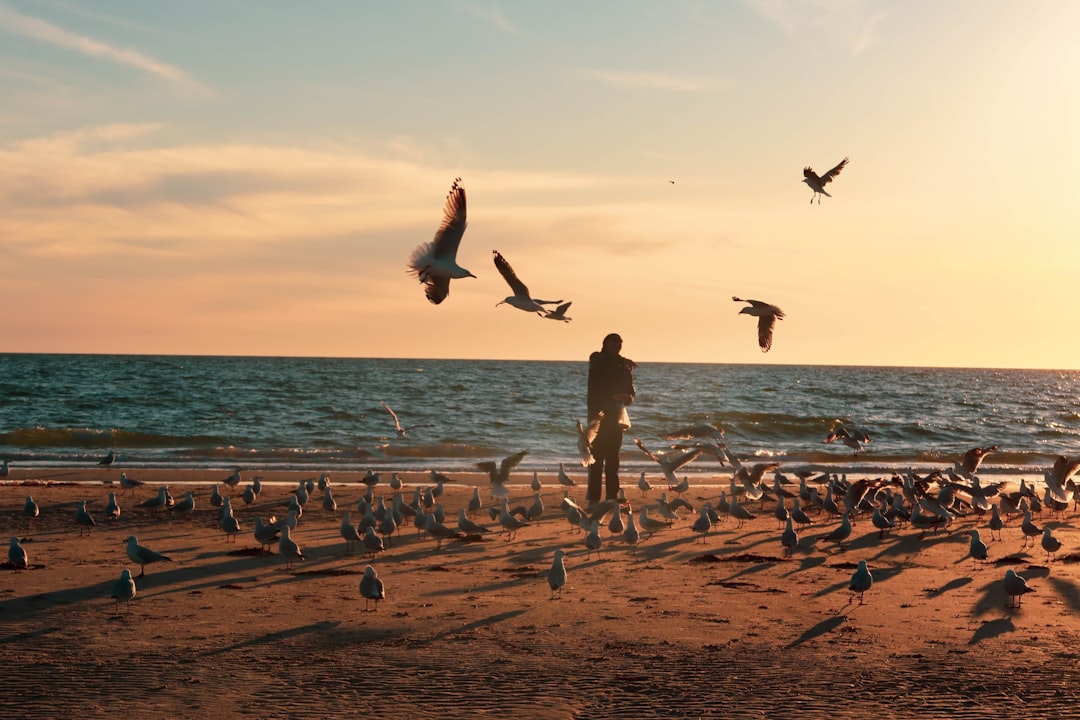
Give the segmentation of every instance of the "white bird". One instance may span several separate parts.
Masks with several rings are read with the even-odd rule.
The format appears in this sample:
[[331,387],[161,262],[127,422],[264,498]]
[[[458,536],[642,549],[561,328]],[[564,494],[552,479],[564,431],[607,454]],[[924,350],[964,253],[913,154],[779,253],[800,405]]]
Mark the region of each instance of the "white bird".
[[859,597],[859,605],[863,604],[864,593],[870,589],[873,583],[873,578],[865,560],[859,560],[857,569],[853,574],[848,589],[853,593],[849,600],[849,604],[854,597],[856,593]]
[[554,599],[556,592],[561,596],[561,591],[567,580],[567,573],[564,562],[564,551],[561,549],[555,549],[554,554],[553,563],[547,574],[548,583],[551,590],[551,598]]
[[145,576],[145,566],[154,562],[167,561],[171,561],[171,558],[144,546],[140,545],[136,536],[132,535],[127,537],[126,542],[126,554],[131,561],[140,565],[141,569],[139,577]]
[[223,499],[223,504],[219,512],[221,513],[219,523],[222,530],[226,535],[226,543],[231,542],[235,543],[236,536],[240,528],[239,523],[232,511],[230,498],[227,497]]
[[530,485],[530,489],[535,493],[542,491],[542,484],[539,478],[537,471],[534,471],[532,480]]
[[1053,536],[1050,527],[1044,527],[1041,542],[1041,546],[1047,553],[1047,561],[1050,562],[1054,554],[1062,548],[1062,542]]
[[527,451],[519,451],[519,452],[506,457],[497,465],[494,461],[484,461],[476,464],[477,468],[488,473],[493,495],[497,493],[504,499],[508,496],[508,490],[505,485],[509,479],[511,470],[519,464],[527,453]]
[[163,485],[158,488],[157,494],[139,503],[138,506],[152,511],[157,511],[168,507],[168,489]]
[[1021,599],[1024,594],[1035,591],[1035,589],[1027,585],[1026,579],[1021,576],[1016,574],[1012,569],[1008,569],[1002,583],[1004,591],[1009,598],[1009,607],[1019,608],[1021,604]]
[[565,471],[563,463],[559,463],[558,479],[561,486],[568,488],[576,486],[576,483]]
[[279,552],[285,560],[287,569],[291,569],[295,560],[307,560],[297,543],[291,539],[291,529],[288,525],[284,525],[280,528],[281,534],[279,541]]
[[997,540],[1001,539],[1000,533],[1004,525],[1002,518],[1001,519],[998,505],[993,505],[991,508],[991,517],[987,524],[991,532],[991,539],[994,540],[995,531],[998,535]]
[[80,536],[84,535],[84,528],[86,536],[90,534],[90,529],[96,525],[92,515],[86,510],[86,500],[80,500],[75,515],[75,521],[80,527]]
[[598,432],[599,426],[603,414],[601,410],[598,416],[589,422],[587,426],[583,425],[580,419],[576,419],[577,435],[577,445],[582,466],[591,466],[595,461],[591,448]]
[[144,484],[142,481],[127,476],[126,471],[121,471],[119,483],[122,489],[120,494],[124,494],[128,490],[134,491],[134,489]]
[[622,535],[626,527],[622,512],[621,505],[616,503],[611,518],[608,523],[608,528],[610,533],[613,537]]
[[26,552],[20,543],[20,539],[16,536],[11,536],[8,553],[8,562],[12,567],[24,569],[28,568],[28,557]]
[[829,183],[842,171],[848,162],[848,158],[846,156],[839,164],[831,169],[823,175],[819,176],[808,166],[803,169],[804,179],[803,181],[814,191],[810,201],[812,204],[816,196],[820,205],[820,195],[831,196],[823,187]]
[[646,478],[646,474],[643,470],[640,474],[639,480],[637,484],[638,489],[640,490],[642,495],[647,495],[650,490],[653,488]]
[[375,600],[375,609],[377,612],[378,602],[386,597],[382,580],[378,576],[376,571],[370,564],[365,567],[364,575],[359,584],[359,590],[360,594],[365,600],[365,606],[364,611],[367,612],[371,600]]
[[671,527],[672,522],[665,520],[657,519],[650,516],[647,507],[643,507],[639,516],[639,522],[642,530],[648,533],[650,537],[654,533],[659,530]]
[[280,528],[277,524],[276,518],[271,517],[268,524],[263,523],[261,516],[255,515],[253,536],[260,546],[260,550],[266,549],[279,539]]
[[[39,517],[40,509],[38,505],[32,496],[26,495],[23,510],[24,515],[27,519],[28,528],[32,529],[34,520]],[[110,492],[110,498],[115,498],[115,494]]]
[[853,450],[853,454],[857,457],[864,444],[868,444],[871,440],[869,434],[861,430],[849,430],[842,425],[838,425],[827,436],[824,442],[828,444],[838,440],[848,447]]
[[425,293],[430,303],[439,304],[448,297],[450,280],[476,276],[457,264],[456,255],[466,227],[466,195],[459,176],[453,183],[444,206],[444,217],[432,240],[415,248],[409,260],[408,272],[415,274],[425,287]]
[[702,448],[692,448],[682,453],[661,455],[652,453],[639,438],[634,438],[634,443],[652,460],[659,464],[670,486],[679,484],[674,472],[698,457],[702,452]]
[[356,544],[361,541],[361,537],[356,527],[351,523],[349,511],[345,511],[342,517],[342,521],[340,527],[340,534],[346,543],[346,551],[351,551]]
[[746,314],[758,318],[758,343],[763,353],[768,352],[772,345],[774,327],[777,319],[782,319],[786,316],[781,309],[774,305],[761,301],[749,299],[742,299],[733,295],[732,300],[736,302],[747,302],[751,304],[741,309],[739,314]]
[[559,320],[565,322],[569,322],[573,319],[566,316],[566,312],[572,303],[568,301],[557,306],[555,310],[548,310],[544,315],[545,319]]
[[495,266],[514,293],[495,305],[508,304],[514,307],[527,312],[534,312],[543,316],[547,311],[545,305],[562,303],[562,300],[549,301],[532,298],[527,287],[517,276],[513,269],[501,254],[497,251],[493,251]]
[[130,601],[136,596],[136,585],[129,569],[124,569],[117,580],[113,584],[110,597],[116,601],[115,614],[119,614],[119,603],[124,601],[129,609],[130,607]]
[[393,409],[384,402],[380,401],[380,403],[388,412],[393,418],[395,426],[395,430],[399,438],[405,438],[408,431],[426,426],[422,424],[406,427],[402,426],[397,415]]

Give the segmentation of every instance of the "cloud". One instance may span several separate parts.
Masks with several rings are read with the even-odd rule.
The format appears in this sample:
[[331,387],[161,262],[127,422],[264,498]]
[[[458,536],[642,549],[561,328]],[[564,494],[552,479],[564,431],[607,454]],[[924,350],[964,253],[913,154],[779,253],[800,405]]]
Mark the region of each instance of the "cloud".
[[601,70],[592,70],[587,73],[595,78],[607,83],[621,86],[682,92],[696,92],[705,89],[706,84],[697,79],[667,75],[659,73],[647,72],[620,72]]
[[781,27],[786,34],[800,37],[815,45],[820,45],[823,41],[843,48],[854,57],[872,48],[879,42],[878,27],[887,12],[874,12],[864,0],[742,0],[746,5],[763,17]]
[[493,1],[486,3],[474,1],[460,1],[455,4],[462,10],[495,26],[504,31],[515,35],[520,34],[520,29],[504,15],[499,4]]
[[202,87],[182,69],[150,57],[136,50],[115,47],[86,36],[74,34],[60,27],[37,18],[22,14],[0,2],[0,29],[10,33],[32,38],[55,46],[81,53],[88,56],[104,58],[190,87]]

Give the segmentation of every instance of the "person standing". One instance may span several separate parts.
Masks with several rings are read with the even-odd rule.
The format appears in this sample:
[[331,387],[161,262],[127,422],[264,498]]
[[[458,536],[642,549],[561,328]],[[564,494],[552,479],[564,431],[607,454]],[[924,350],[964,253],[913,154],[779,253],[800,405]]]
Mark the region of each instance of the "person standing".
[[605,500],[617,500],[620,486],[618,473],[620,461],[619,457],[624,431],[631,427],[625,407],[634,403],[635,391],[633,383],[633,371],[637,367],[634,362],[621,356],[622,339],[618,334],[612,333],[604,337],[601,350],[590,354],[587,393],[587,413],[590,424],[599,418],[599,425],[591,449],[595,460],[589,468],[588,478],[587,501],[590,506],[599,502],[602,488],[605,492]]

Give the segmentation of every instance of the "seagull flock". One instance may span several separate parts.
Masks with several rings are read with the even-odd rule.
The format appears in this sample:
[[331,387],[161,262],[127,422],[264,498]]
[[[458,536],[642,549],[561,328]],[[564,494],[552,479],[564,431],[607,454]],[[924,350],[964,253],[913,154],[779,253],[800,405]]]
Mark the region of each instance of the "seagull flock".
[[[338,523],[342,545],[332,555],[361,551],[367,560],[358,589],[366,611],[375,611],[388,596],[375,562],[386,563],[399,546],[430,539],[432,553],[446,552],[451,543],[491,542],[496,536],[509,543],[538,523],[560,516],[569,526],[561,532],[580,533],[581,540],[569,540],[554,549],[550,567],[542,572],[553,600],[562,598],[570,573],[567,560],[576,545],[586,560],[601,560],[615,548],[634,555],[659,532],[705,544],[727,521],[737,530],[752,522],[754,534],[771,532],[761,526],[771,522],[780,560],[821,552],[838,559],[849,551],[879,550],[906,530],[923,537],[955,529],[969,537],[957,562],[970,559],[974,570],[995,562],[1015,566],[1032,550],[1049,568],[1065,547],[1053,531],[1062,525],[1065,513],[1080,508],[1080,485],[1073,478],[1080,469],[1080,456],[1059,456],[1043,474],[1043,493],[1022,479],[1018,490],[1007,491],[1004,482],[983,483],[971,467],[996,450],[995,446],[970,450],[951,467],[920,476],[911,471],[849,481],[844,475],[798,470],[787,476],[777,462],[745,463],[728,451],[722,432],[713,425],[701,424],[678,429],[669,436],[701,438],[701,446],[653,453],[638,439],[637,446],[660,466],[664,482],[655,489],[642,472],[633,500],[622,489],[619,499],[582,507],[571,496],[578,484],[559,466],[561,500],[557,507],[546,507],[537,471],[528,487],[532,502],[520,502],[508,480],[527,452],[475,464],[487,475],[491,505],[484,516],[484,496],[476,486],[452,525],[441,502],[449,477],[432,469],[429,483],[414,484],[411,494],[395,472],[385,486],[379,473],[369,472],[356,484],[333,486],[327,473],[302,480],[286,495],[238,517],[231,494],[222,496],[217,482],[209,490],[209,509],[197,516],[219,528],[226,544],[249,536],[254,554],[275,557],[287,571],[329,554],[321,547],[316,556],[306,550],[305,526],[312,517]],[[130,607],[149,568],[185,560],[176,550],[151,549],[132,534],[124,542],[127,560],[140,568],[137,576],[127,566],[107,589],[115,614]],[[132,506],[157,522],[191,522],[200,501],[191,490],[177,503],[166,485]],[[713,457],[730,473],[727,485],[691,485],[687,476],[676,481],[676,471],[700,457]],[[997,585],[1008,609],[1019,609],[1024,595],[1038,590],[1011,566]],[[849,602],[865,603],[875,581],[867,558],[860,558],[848,584]],[[22,572],[35,568],[20,536],[11,536],[6,568]],[[99,526],[83,499],[71,517],[71,529],[91,538]],[[356,525],[334,497],[334,490],[364,489],[356,504]],[[45,512],[56,513],[26,495],[22,513],[30,530]],[[118,528],[131,513],[122,514],[115,493],[108,493],[113,511],[102,521]],[[257,500],[256,477],[244,487],[245,507]],[[868,517],[874,530],[856,535],[855,528]],[[265,507],[285,507],[283,517],[262,514]],[[701,503],[696,506],[684,497],[693,486]],[[1008,533],[1021,542],[1018,548],[1003,536]],[[309,503],[321,491],[322,503]]]
[[[415,276],[424,287],[426,296],[431,303],[438,305],[448,298],[451,280],[477,277],[458,264],[457,255],[467,224],[466,195],[460,176],[453,182],[444,206],[443,218],[432,240],[415,247],[409,259],[406,271]],[[535,298],[500,251],[493,250],[494,265],[513,293],[495,305],[504,304],[544,318],[570,323],[571,318],[566,315],[572,302],[560,300],[543,300]],[[777,306],[757,300],[743,300],[733,296],[734,301],[751,303],[738,314],[747,314],[758,318],[758,344],[763,353],[772,348],[773,330],[777,319],[783,319],[785,315]],[[824,188],[841,172],[848,162],[847,156],[839,164],[820,177],[809,167],[804,168],[804,181],[813,191],[811,204],[816,197],[820,205],[820,195],[831,196]]]

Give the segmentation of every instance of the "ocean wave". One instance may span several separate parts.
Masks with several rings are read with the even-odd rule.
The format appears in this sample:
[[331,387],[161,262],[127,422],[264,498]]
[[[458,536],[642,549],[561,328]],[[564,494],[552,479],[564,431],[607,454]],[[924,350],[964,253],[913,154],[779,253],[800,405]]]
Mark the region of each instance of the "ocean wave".
[[98,448],[102,449],[119,448],[170,448],[194,446],[202,446],[220,443],[222,439],[205,436],[174,436],[117,429],[83,428],[55,428],[40,426],[13,429],[15,430],[0,434],[0,445],[27,448]]

